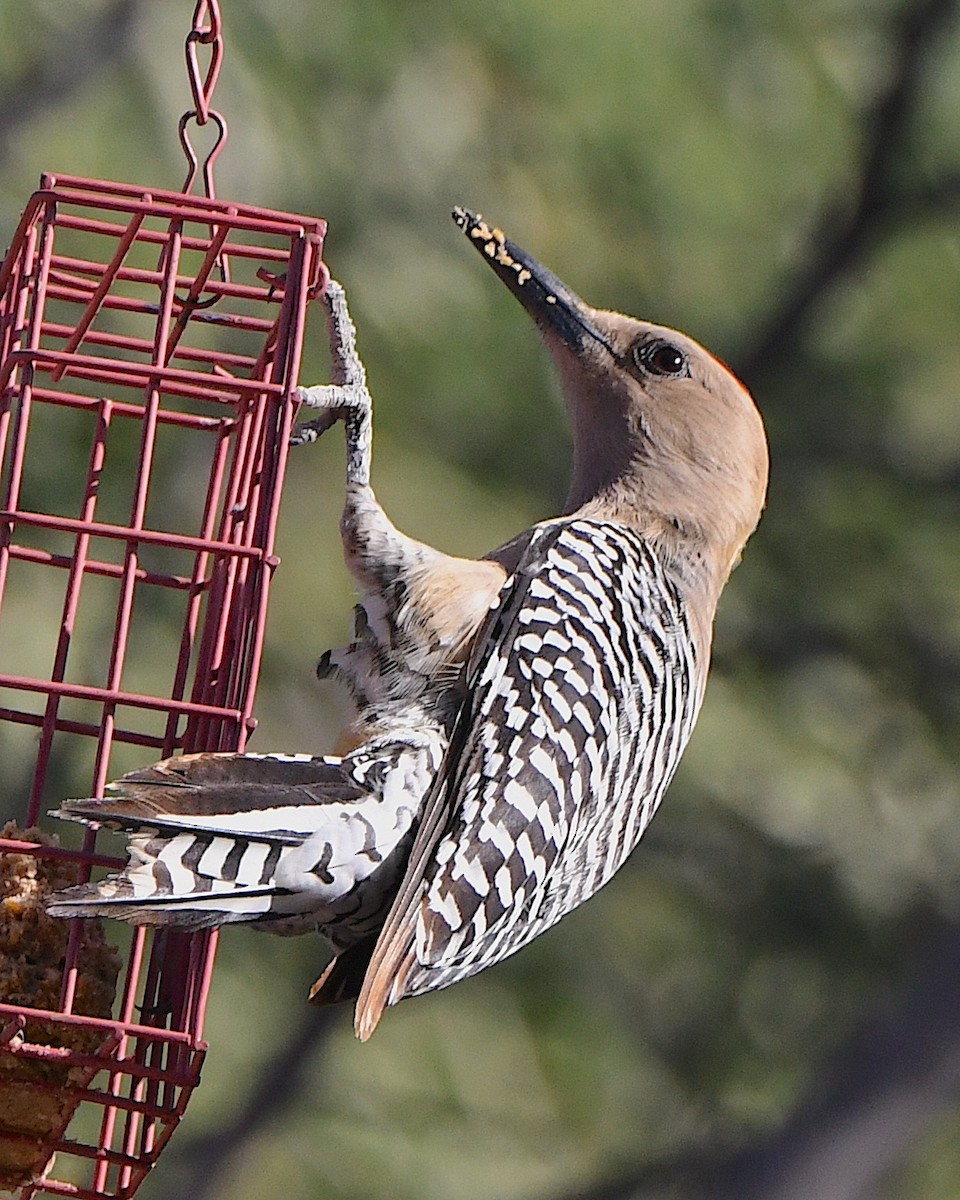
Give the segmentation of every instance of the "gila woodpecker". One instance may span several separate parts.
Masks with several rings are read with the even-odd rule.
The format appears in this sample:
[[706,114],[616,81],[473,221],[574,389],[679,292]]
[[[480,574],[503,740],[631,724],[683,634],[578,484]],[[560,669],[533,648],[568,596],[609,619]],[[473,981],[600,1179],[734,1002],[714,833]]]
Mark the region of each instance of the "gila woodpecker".
[[453,558],[401,534],[388,520],[370,488],[371,405],[342,289],[332,283],[326,298],[335,368],[333,385],[301,390],[301,400],[323,411],[295,439],[310,440],[341,418],[347,432],[347,486],[341,526],[345,557],[360,592],[352,643],[323,657],[320,670],[347,683],[357,710],[338,753],[326,757],[204,754],[172,759],[121,778],[103,800],[67,801],[58,815],[127,831],[130,860],[122,874],[63,892],[50,907],[57,916],[112,915],[136,922],[201,927],[244,921],[281,932],[316,928],[329,940],[336,955],[310,994],[315,1003],[357,998],[356,1032],[366,1040],[389,1004],[461,981],[515,952],[601,888],[631,853],[664,794],[692,730],[704,694],[717,599],[760,515],[766,491],[767,453],[762,421],[747,391],[725,366],[685,334],[590,306],[481,217],[456,208],[453,217],[537,324],[560,378],[574,437],[573,483],[563,514],[532,527],[481,561]]

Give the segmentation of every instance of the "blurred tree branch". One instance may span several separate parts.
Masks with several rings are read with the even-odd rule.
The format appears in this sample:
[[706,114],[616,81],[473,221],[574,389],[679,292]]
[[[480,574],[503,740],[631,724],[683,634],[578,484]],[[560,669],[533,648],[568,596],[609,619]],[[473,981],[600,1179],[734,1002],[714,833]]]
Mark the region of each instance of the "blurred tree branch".
[[28,65],[14,78],[5,80],[0,92],[0,162],[7,156],[10,143],[18,130],[32,121],[44,110],[61,106],[71,96],[84,88],[109,65],[115,65],[129,50],[133,43],[137,19],[143,7],[143,0],[114,0],[97,13],[69,28],[62,28],[44,44],[42,55]]
[[829,203],[821,217],[807,260],[787,283],[765,326],[737,358],[737,368],[748,379],[779,369],[784,353],[826,291],[876,245],[878,239],[895,226],[927,214],[938,214],[953,208],[960,199],[960,182],[954,174],[917,191],[905,190],[897,183],[898,168],[902,167],[912,123],[918,107],[930,57],[958,12],[957,0],[924,0],[904,7],[891,24],[887,39],[893,54],[889,83],[864,114],[860,179],[849,197]]
[[551,1200],[679,1200],[816,1200],[873,1200],[878,1186],[941,1112],[960,1098],[960,1022],[957,1018],[956,997],[960,989],[960,925],[942,929],[924,967],[899,999],[860,1028],[817,1076],[810,1096],[779,1131],[749,1147],[726,1152],[695,1154],[642,1166],[632,1175],[620,1175],[590,1187],[553,1196]]
[[219,1194],[235,1155],[298,1104],[318,1055],[336,1024],[340,1010],[315,1008],[303,1004],[299,1022],[288,1036],[274,1045],[270,1053],[258,1066],[255,1082],[240,1102],[231,1120],[220,1120],[211,1131],[173,1140],[164,1158],[164,1170],[157,1180],[160,1186],[151,1192],[155,1200],[179,1200],[186,1195],[195,1200],[211,1200]]

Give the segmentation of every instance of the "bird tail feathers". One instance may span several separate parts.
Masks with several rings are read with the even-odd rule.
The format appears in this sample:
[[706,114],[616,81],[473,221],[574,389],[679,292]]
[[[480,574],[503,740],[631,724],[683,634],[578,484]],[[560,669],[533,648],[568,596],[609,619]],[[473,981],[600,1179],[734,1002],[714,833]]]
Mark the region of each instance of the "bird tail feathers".
[[325,803],[347,798],[351,789],[339,759],[270,755],[203,754],[171,759],[125,776],[108,787],[106,797],[67,800],[53,816],[123,831],[127,835],[129,860],[122,871],[99,881],[77,885],[53,895],[46,910],[56,917],[108,916],[143,924],[199,929],[228,923],[272,920],[286,915],[285,899],[292,893],[276,881],[284,858],[298,849],[325,819]]

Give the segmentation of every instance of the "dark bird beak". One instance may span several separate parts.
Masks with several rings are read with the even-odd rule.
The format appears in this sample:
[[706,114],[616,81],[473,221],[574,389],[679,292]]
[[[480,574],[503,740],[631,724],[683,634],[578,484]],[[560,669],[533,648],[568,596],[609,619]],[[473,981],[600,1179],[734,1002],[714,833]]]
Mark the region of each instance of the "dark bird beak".
[[573,353],[583,352],[586,339],[593,339],[610,349],[604,336],[592,318],[592,311],[578,295],[525,251],[507,238],[499,228],[492,227],[480,216],[457,206],[451,212],[455,222],[471,241],[545,334],[552,334]]

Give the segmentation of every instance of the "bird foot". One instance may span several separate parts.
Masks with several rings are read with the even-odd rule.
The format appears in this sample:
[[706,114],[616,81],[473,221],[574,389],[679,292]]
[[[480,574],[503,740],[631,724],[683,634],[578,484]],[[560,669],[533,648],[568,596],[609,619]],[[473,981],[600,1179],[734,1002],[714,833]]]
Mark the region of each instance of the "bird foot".
[[318,415],[296,426],[290,437],[290,446],[295,447],[315,442],[340,419],[347,420],[352,414],[368,414],[371,408],[370,396],[365,386],[353,388],[335,384],[313,386],[309,388],[299,387],[294,391],[294,397],[304,408],[319,410]]
[[347,425],[349,438],[352,426],[355,437],[362,436],[361,431],[371,421],[372,401],[366,382],[365,370],[356,348],[356,329],[349,312],[344,289],[338,282],[331,280],[321,299],[327,310],[327,323],[332,363],[332,380],[330,384],[296,388],[295,397],[305,408],[319,410],[318,416],[298,426],[291,436],[290,445],[297,446],[314,442],[338,420],[343,419]]

